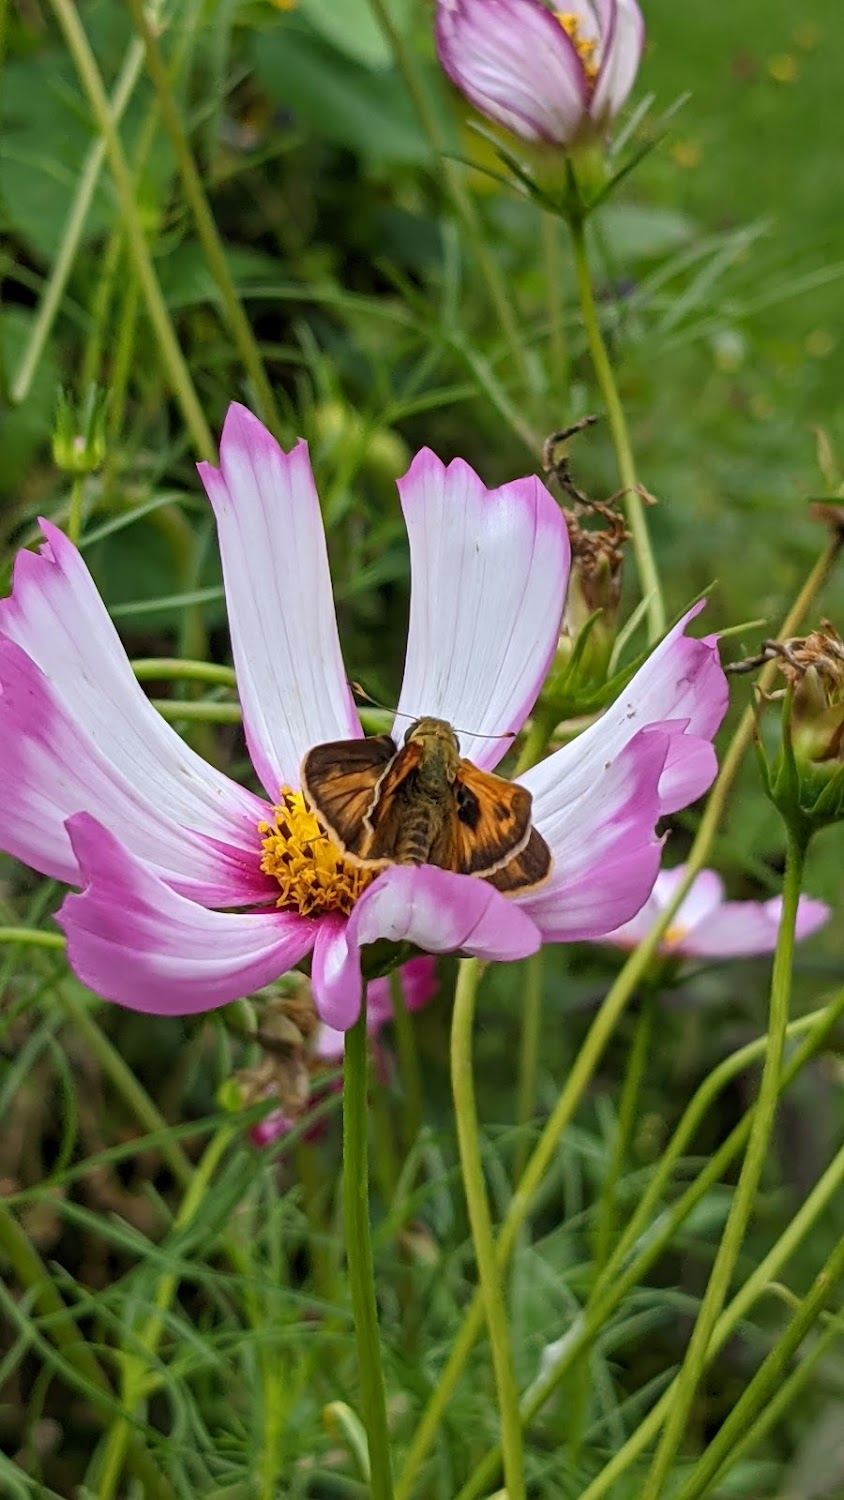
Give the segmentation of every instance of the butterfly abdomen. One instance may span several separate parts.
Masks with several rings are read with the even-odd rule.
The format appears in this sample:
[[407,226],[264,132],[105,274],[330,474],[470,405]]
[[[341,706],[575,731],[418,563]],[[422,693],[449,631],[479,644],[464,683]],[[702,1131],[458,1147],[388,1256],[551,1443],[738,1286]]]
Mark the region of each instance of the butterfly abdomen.
[[428,862],[441,819],[437,817],[435,805],[422,804],[408,808],[406,816],[402,823],[394,857],[397,863],[408,865],[420,865]]

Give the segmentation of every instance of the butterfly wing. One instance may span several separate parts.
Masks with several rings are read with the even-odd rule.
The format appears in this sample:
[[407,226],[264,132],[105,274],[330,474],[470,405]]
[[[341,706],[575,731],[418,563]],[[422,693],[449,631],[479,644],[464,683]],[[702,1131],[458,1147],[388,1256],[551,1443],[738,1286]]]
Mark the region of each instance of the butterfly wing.
[[312,748],[305,756],[300,771],[301,787],[307,803],[328,836],[354,860],[365,860],[373,834],[367,817],[373,807],[379,785],[398,753],[395,743],[388,734],[374,737],[327,743]]
[[525,847],[499,869],[486,877],[489,883],[505,895],[524,894],[543,885],[552,872],[553,860],[548,845],[536,829],[531,829]]
[[503,867],[526,843],[530,835],[531,795],[525,789],[493,774],[480,770],[464,759],[460,764],[454,787],[453,807],[430,856],[431,862],[458,873],[486,876]]
[[369,835],[364,851],[367,859],[373,861],[395,860],[399,855],[408,815],[408,802],[402,795],[412,773],[418,770],[422,760],[422,748],[418,743],[408,742],[398,751],[379,779],[372,802],[365,819]]

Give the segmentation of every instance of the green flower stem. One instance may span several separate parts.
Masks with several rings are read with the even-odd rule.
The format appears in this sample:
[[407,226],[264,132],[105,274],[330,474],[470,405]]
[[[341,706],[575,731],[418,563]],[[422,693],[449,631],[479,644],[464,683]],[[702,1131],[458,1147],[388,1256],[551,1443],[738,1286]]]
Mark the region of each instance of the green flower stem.
[[[155,1309],[139,1331],[132,1352],[124,1357],[121,1384],[122,1414],[111,1426],[106,1440],[97,1491],[97,1500],[113,1500],[124,1465],[135,1409],[146,1393],[150,1377],[150,1366],[156,1354],[165,1323],[165,1318],[178,1286],[178,1273],[168,1272],[160,1278],[154,1298]],[[192,1177],[174,1222],[174,1231],[178,1233],[190,1224],[201,1207],[216,1169],[229,1145],[239,1132],[237,1124],[223,1128],[211,1139]]]
[[197,661],[184,658],[138,658],[131,661],[132,668],[139,681],[156,680],[162,681],[188,679],[234,688],[236,684],[236,677],[233,669],[223,665],[202,661]]
[[545,282],[548,304],[549,332],[548,360],[549,366],[549,379],[548,383],[552,401],[558,402],[561,414],[564,398],[570,384],[570,373],[566,346],[562,284],[560,233],[560,219],[554,214],[542,213],[542,236]]
[[569,224],[572,240],[576,276],[585,331],[596,377],[606,408],[624,496],[625,511],[630,526],[642,593],[647,601],[650,641],[654,642],[664,634],[666,626],[665,607],[658,573],[650,541],[642,498],[638,491],[635,465],[626,420],[615,379],[601,330],[590,273],[584,221],[573,218]]
[[391,47],[397,64],[433,152],[440,160],[439,165],[457,217],[470,242],[503,334],[526,388],[531,389],[533,381],[527,354],[505,281],[495,258],[489,250],[474,202],[465,185],[462,167],[448,157],[449,144],[426,94],[418,79],[414,56],[394,22],[386,0],[370,0],[372,10]]
[[82,524],[84,489],[83,477],[79,474],[73,481],[69,503],[67,525],[67,534],[70,541],[78,545],[80,537]]
[[389,977],[390,994],[400,1073],[405,1098],[404,1107],[404,1143],[405,1153],[409,1151],[418,1137],[423,1117],[423,1095],[415,1029],[405,999],[399,970],[393,970]]
[[0,944],[5,943],[13,944],[18,943],[47,948],[60,949],[65,948],[65,939],[62,934],[16,926],[1,926],[0,931]]
[[[107,329],[118,282],[118,273],[125,248],[125,241],[122,225],[117,221],[111,230],[101,261],[101,268],[91,303],[90,316],[90,325],[86,340],[79,383],[80,390],[84,392],[99,380]],[[110,398],[112,382],[108,382]]]
[[[832,1345],[844,1338],[844,1321],[840,1316],[832,1319],[790,1375],[786,1376],[779,1345],[771,1352],[776,1364],[773,1381],[766,1383],[764,1406],[755,1400],[753,1408],[758,1414],[748,1427],[746,1416],[742,1427],[734,1424],[730,1415],[729,1447],[724,1443],[724,1455],[718,1454],[719,1464],[710,1466],[707,1462],[711,1450],[718,1444],[721,1449],[721,1429],[700,1462],[708,1468],[704,1486],[678,1492],[675,1500],[688,1500],[691,1495],[702,1495],[710,1489],[709,1478],[715,1476],[718,1481],[748,1452],[752,1450],[767,1432],[774,1430],[791,1409],[798,1394],[820,1361],[831,1351]],[[829,1278],[824,1291],[827,1295],[831,1281],[828,1263],[821,1276]],[[697,1465],[690,1478],[690,1484],[696,1481]]]
[[544,963],[543,949],[539,949],[525,964],[524,1000],[521,1012],[521,1034],[517,1096],[517,1123],[520,1130],[515,1159],[515,1180],[521,1176],[527,1155],[528,1128],[533,1118],[536,1105],[541,1028]]
[[[609,991],[589,1031],[557,1103],[548,1120],[512,1200],[496,1247],[500,1270],[505,1267],[520,1230],[529,1213],[534,1194],[556,1152],[558,1142],[579,1103],[627,1002],[645,979],[663,935],[669,927],[694,878],[704,864],[718,828],[730,790],[753,735],[755,717],[753,705],[744,712],[721,765],[688,857],[686,876],[645,939],[629,957]],[[431,1445],[465,1363],[484,1322],[480,1295],[476,1293],[452,1342],[449,1357],[415,1431],[396,1488],[396,1500],[409,1500],[415,1477]],[[832,537],[800,590],[777,635],[780,640],[793,634],[841,550],[842,538]],[[759,685],[763,690],[770,686],[777,668],[772,662],[760,673]]]
[[[716,1322],[706,1354],[706,1365],[709,1365],[760,1297],[770,1290],[770,1283],[778,1278],[784,1266],[813,1227],[819,1216],[840,1194],[844,1185],[844,1147],[842,1147],[791,1222],[768,1254],[751,1275]],[[679,1380],[678,1376],[626,1442],[589,1486],[583,1491],[577,1500],[603,1500],[619,1478],[649,1445],[659,1432],[672,1406]]]
[[618,1119],[611,1158],[603,1186],[598,1210],[594,1252],[596,1275],[600,1275],[608,1259],[617,1221],[617,1190],[625,1165],[637,1118],[641,1087],[648,1061],[655,1007],[655,998],[652,988],[648,985],[637,1017],[633,1040],[628,1056],[619,1103]]
[[[752,1107],[691,1184],[648,1234],[653,1216],[670,1184],[673,1169],[717,1095],[745,1068],[765,1054],[767,1034],[742,1048],[723,1061],[703,1083],[691,1101],[641,1201],[593,1289],[578,1327],[567,1331],[562,1352],[552,1367],[537,1379],[522,1398],[522,1424],[529,1424],[550,1398],[567,1372],[576,1364],[583,1363],[594,1340],[627,1295],[641,1281],[671,1243],[677,1231],[713,1185],[720,1180],[746,1142],[752,1122]],[[782,1074],[780,1092],[784,1091],[820,1047],[844,1012],[844,988],[830,1005],[810,1013],[789,1025],[789,1039],[808,1033]],[[501,1451],[497,1446],[484,1457],[460,1492],[456,1500],[475,1500],[489,1489],[500,1469]],[[646,1234],[645,1246],[631,1262],[630,1257],[634,1245]]]
[[131,176],[97,63],[73,0],[50,0],[56,15],[105,146],[125,228],[128,247],[136,268],[169,380],[195,447],[201,457],[213,462],[216,456],[215,445],[182,353],[158,283],[140,217]]
[[343,1107],[343,1195],[347,1262],[356,1337],[364,1424],[369,1444],[371,1500],[392,1500],[393,1492],[385,1392],[378,1327],[369,1215],[369,1184],[367,1138],[368,1116],[368,1042],[366,1024],[366,998],[364,993],[359,1018],[345,1036]]
[[658,1500],[682,1438],[705,1362],[712,1332],[725,1301],[756,1198],[772,1134],[788,1021],[796,921],[807,843],[795,830],[787,827],[787,854],[783,888],[783,906],[771,982],[768,1041],[756,1108],[739,1179],[713,1267],[680,1373],[663,1434],[642,1494],[642,1500]]
[[[844,1238],[842,1238],[818,1275],[785,1331],[770,1351],[685,1482],[675,1494],[675,1500],[698,1500],[708,1491],[713,1480],[736,1460],[735,1450],[746,1437],[754,1419],[780,1391],[790,1363],[807,1333],[822,1315],[836,1285],[844,1274]],[[828,1332],[839,1338],[844,1334],[844,1321],[839,1319]]]
[[217,702],[204,700],[188,701],[169,699],[151,699],[153,707],[169,722],[190,721],[200,723],[240,723],[242,716],[241,706],[237,703]]
[[[87,1341],[80,1333],[73,1317],[60,1295],[48,1270],[19,1224],[4,1203],[0,1200],[0,1250],[9,1263],[19,1283],[30,1295],[34,1311],[45,1318],[50,1340],[85,1387],[85,1393],[104,1426],[111,1419],[114,1408],[114,1398],[107,1378]],[[173,1490],[135,1432],[130,1429],[127,1433],[127,1463],[150,1500],[174,1500]]]
[[147,14],[144,0],[129,0],[132,16],[146,53],[147,69],[158,97],[162,118],[174,152],[186,199],[192,211],[207,262],[219,289],[225,314],[235,345],[254,388],[262,417],[278,436],[281,429],[281,418],[259,349],[232,279],[225,253],[171,86],[155,33]]
[[518,1391],[515,1380],[507,1319],[495,1250],[493,1231],[483,1173],[472,1070],[472,1035],[476,995],[482,967],[478,958],[461,960],[456,988],[451,1035],[451,1076],[461,1168],[478,1271],[482,1302],[489,1333],[497,1390],[501,1429],[504,1468],[508,1500],[526,1500]]
[[[106,153],[105,141],[102,135],[88,149],[72,205],[65,225],[59,250],[44,291],[26,348],[12,385],[10,395],[12,404],[22,403],[27,397],[63,296],[79,247]],[[127,50],[111,100],[105,105],[116,128],[137,85],[143,63],[143,47],[134,40]]]
[[108,458],[113,472],[117,470],[120,445],[125,419],[127,395],[134,359],[140,297],[140,285],[134,261],[128,264],[114,340],[109,385],[109,403],[107,411],[107,433],[110,444]]

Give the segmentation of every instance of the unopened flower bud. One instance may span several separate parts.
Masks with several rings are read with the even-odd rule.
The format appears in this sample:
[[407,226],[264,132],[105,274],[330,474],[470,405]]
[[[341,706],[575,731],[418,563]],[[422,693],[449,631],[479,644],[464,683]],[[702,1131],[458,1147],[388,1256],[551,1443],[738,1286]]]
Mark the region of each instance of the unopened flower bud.
[[75,406],[67,392],[60,389],[52,443],[53,462],[62,472],[77,476],[91,473],[100,468],[106,456],[105,415],[107,394],[92,383],[79,407]]
[[772,764],[762,760],[767,792],[786,818],[808,834],[821,827],[844,818],[844,640],[827,620],[805,638],[766,642],[759,660],[775,660],[787,684],[769,697],[783,700],[783,738],[780,752]]

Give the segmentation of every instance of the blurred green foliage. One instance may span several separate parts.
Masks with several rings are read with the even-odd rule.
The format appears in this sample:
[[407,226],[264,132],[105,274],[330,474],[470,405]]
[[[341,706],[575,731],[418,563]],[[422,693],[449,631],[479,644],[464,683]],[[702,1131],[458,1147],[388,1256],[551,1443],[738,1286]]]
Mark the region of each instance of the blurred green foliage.
[[[366,0],[305,0],[290,8],[263,0],[175,0],[164,7],[160,41],[227,257],[282,411],[281,441],[307,436],[325,513],[347,670],[387,703],[398,693],[407,605],[407,551],[393,482],[420,445],[469,458],[490,485],[538,468],[543,436],[596,407],[563,231],[461,159],[493,164],[435,67],[428,4],[394,0],[389,9],[439,133],[432,143],[395,56]],[[591,228],[601,303],[643,480],[659,503],[648,513],[672,614],[714,579],[708,629],[765,618],[725,648],[740,656],[775,626],[824,543],[807,501],[834,488],[818,466],[817,429],[844,455],[844,250],[840,206],[840,74],[844,21],[838,0],[814,0],[809,9],[747,0],[717,9],[646,0],[649,43],[638,87],[660,111],[690,92],[670,130]],[[75,1028],[81,991],[53,957],[10,954],[2,970],[6,1059],[4,1175],[21,1198],[22,1221],[98,1345],[149,1309],[162,1268],[177,1270],[182,1288],[169,1318],[161,1388],[149,1405],[145,1432],[180,1495],[255,1496],[270,1437],[283,1457],[285,1496],[360,1495],[341,1441],[320,1423],[324,1403],[355,1388],[354,1357],[338,1273],[335,1130],[273,1171],[245,1142],[230,1157],[195,1225],[182,1236],[169,1219],[174,1184],[149,1121],[133,1118],[112,1066]],[[64,518],[69,494],[49,455],[58,383],[81,398],[88,380],[109,389],[107,460],[86,485],[86,555],[134,657],[200,651],[228,661],[219,564],[192,452],[138,288],[107,165],[100,172],[56,314],[22,395],[18,387],[95,133],[73,63],[48,5],[4,6],[6,54],[0,77],[0,539],[5,577],[39,513]],[[442,1364],[474,1276],[449,1124],[446,1041],[450,964],[444,964],[442,998],[417,1020],[427,1092],[416,1185],[391,1205],[383,1162],[379,1259],[396,1424],[403,1441]],[[591,1365],[537,1423],[530,1449],[536,1495],[575,1496],[638,1418],[641,1394],[677,1362],[726,1212],[727,1188],[713,1193],[593,1354]],[[154,264],[209,425],[217,433],[231,398],[255,404],[183,192],[149,79],[141,66],[120,127]],[[622,1023],[556,1165],[511,1285],[521,1383],[589,1290],[590,1213],[607,1169],[633,1018]],[[767,963],[711,966],[663,998],[624,1193],[632,1202],[694,1087],[725,1054],[764,1029]],[[215,1117],[215,1088],[238,1060],[236,1045],[216,1026],[96,1012],[105,1032],[167,1120],[195,1131],[183,1142],[193,1160]],[[63,1386],[38,1372],[23,1304],[3,1352],[11,1385],[10,1453],[0,1473],[11,1494],[74,1493],[98,1440],[88,1416],[59,1443]],[[834,1433],[844,1372],[839,1345],[789,1419],[713,1495],[833,1496],[844,1484]],[[825,1165],[842,1129],[840,1063],[827,1057],[809,1067],[783,1106],[777,1154],[744,1255],[754,1265]],[[492,1198],[500,1215],[523,1132],[511,1125],[523,994],[520,970],[489,975],[478,1041],[478,1071]],[[617,963],[611,954],[559,949],[548,961],[539,1108],[549,1108]],[[777,888],[784,838],[749,761],[713,855],[736,896],[764,896]],[[449,1500],[498,1431],[485,1350],[479,1350],[448,1418],[423,1492]],[[724,1353],[696,1408],[692,1449],[705,1442],[734,1401],[780,1315],[774,1301]],[[528,378],[522,376],[492,309],[476,250],[456,214],[447,171],[466,183],[515,310]],[[110,90],[132,49],[131,13],[112,0],[78,7]],[[841,916],[797,961],[796,1013],[842,978]],[[577,483],[598,496],[617,488],[610,438],[601,423],[572,450]],[[58,895],[5,863],[4,921],[36,922]],[[811,852],[808,889],[844,908],[840,837],[826,834]],[[843,1227],[840,1206],[796,1257],[789,1283],[802,1292]],[[743,1075],[695,1145],[702,1156],[723,1139],[752,1096]],[[184,727],[208,755],[246,775],[240,735]],[[836,575],[819,607],[841,625],[844,588]],[[677,819],[668,851],[679,858],[697,819]],[[633,1498],[639,1481],[630,1475],[613,1495]]]

